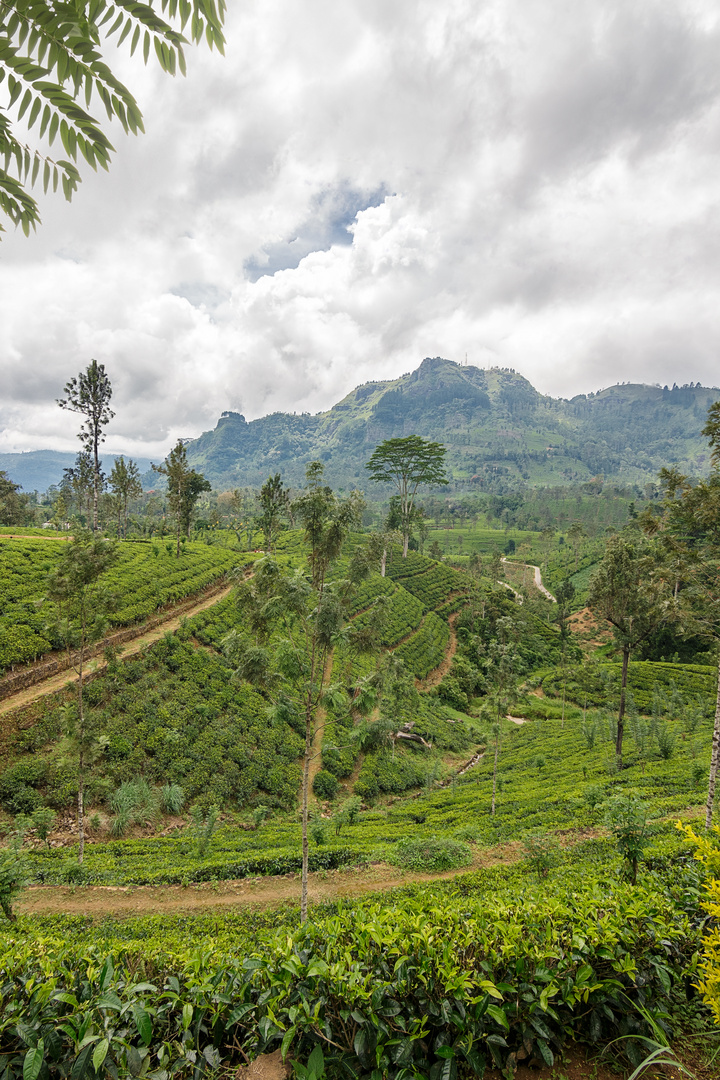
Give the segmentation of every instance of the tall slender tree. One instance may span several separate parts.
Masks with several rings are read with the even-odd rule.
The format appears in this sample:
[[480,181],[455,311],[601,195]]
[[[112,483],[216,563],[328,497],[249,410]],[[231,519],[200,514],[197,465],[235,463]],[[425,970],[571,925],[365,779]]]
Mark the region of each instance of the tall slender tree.
[[64,387],[65,397],[56,401],[61,408],[84,415],[85,419],[78,434],[85,452],[92,455],[94,472],[92,522],[93,532],[98,530],[98,501],[101,484],[101,463],[99,459],[99,444],[105,440],[104,430],[115,414],[110,408],[110,402],[112,395],[112,386],[103,364],[99,364],[93,359],[86,370],[70,380]]
[[394,484],[399,498],[400,526],[403,538],[403,558],[406,558],[415,508],[415,500],[420,486],[433,486],[448,484],[444,466],[446,448],[442,445],[413,435],[409,437],[386,440],[377,446],[366,465],[374,482]]
[[78,677],[76,684],[76,715],[74,719],[72,737],[78,756],[78,779],[77,812],[79,846],[78,861],[83,862],[85,838],[84,815],[84,792],[85,770],[91,739],[84,699],[84,673],[88,646],[102,637],[106,626],[104,616],[112,604],[112,598],[104,587],[101,578],[118,557],[113,544],[90,533],[78,530],[63,554],[55,570],[48,579],[46,596],[56,604],[58,615],[58,627]]
[[330,488],[323,484],[323,463],[311,462],[306,470],[307,486],[293,504],[293,512],[304,528],[308,554],[308,573],[286,574],[270,556],[257,563],[254,578],[239,585],[236,596],[255,640],[251,643],[238,634],[228,636],[225,647],[239,677],[257,684],[272,701],[272,714],[277,720],[294,716],[304,724],[304,745],[301,795],[302,831],[301,922],[307,920],[309,851],[308,830],[311,761],[314,755],[314,738],[321,711],[333,689],[329,687],[333,650],[347,625],[351,592],[348,581],[327,581],[328,572],[340,556],[350,528],[359,522],[363,503],[358,492],[345,499],[338,499]]

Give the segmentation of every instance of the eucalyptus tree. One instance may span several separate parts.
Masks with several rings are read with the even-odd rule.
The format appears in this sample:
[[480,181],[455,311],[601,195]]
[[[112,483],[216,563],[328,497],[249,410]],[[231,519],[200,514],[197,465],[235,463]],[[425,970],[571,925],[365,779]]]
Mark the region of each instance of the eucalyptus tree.
[[87,369],[68,381],[64,388],[64,398],[58,399],[57,404],[63,409],[78,413],[85,417],[78,434],[85,453],[92,456],[93,478],[93,493],[92,524],[93,532],[98,530],[98,499],[102,483],[101,464],[99,458],[99,444],[105,440],[105,429],[115,414],[110,408],[110,402],[112,395],[112,386],[103,364],[99,364],[93,359]]
[[[165,72],[186,74],[183,46],[189,43],[183,32],[188,28],[192,42],[203,42],[223,53],[222,25],[226,7],[225,0],[149,0],[144,4],[113,3],[108,0],[76,0],[72,3],[49,0],[3,0],[0,36],[0,83],[5,82],[7,105],[0,106],[0,157],[4,158],[4,168],[0,168],[0,210],[27,235],[40,221],[38,206],[29,189],[40,180],[44,191],[60,187],[69,202],[81,179],[77,164],[79,154],[92,169],[107,169],[114,149],[102,125],[88,111],[94,93],[110,119],[117,118],[126,134],[144,132],[142,114],[131,92],[117,77],[105,59],[102,49],[117,33],[117,45],[127,42],[131,56],[140,46],[145,64],[152,50]],[[25,141],[35,133],[52,147],[58,135],[62,146],[61,158],[52,157]],[[21,132],[15,133],[8,109],[16,105]]]
[[112,606],[113,600],[101,578],[117,559],[117,550],[113,544],[88,532],[77,530],[47,582],[46,597],[55,603],[57,614],[57,630],[64,643],[77,675],[75,715],[70,719],[71,739],[75,746],[78,759],[77,815],[79,844],[78,861],[83,862],[85,837],[84,818],[84,792],[85,770],[93,739],[84,699],[84,675],[89,645],[101,639],[106,629],[105,616]]
[[394,483],[399,501],[399,526],[403,540],[403,558],[407,557],[409,539],[415,512],[415,502],[418,490],[422,486],[440,486],[448,483],[444,465],[446,448],[441,444],[424,439],[416,435],[386,440],[376,447],[365,467],[375,483]]
[[360,522],[363,502],[358,492],[340,500],[323,481],[323,464],[313,461],[306,469],[306,486],[293,504],[293,514],[303,526],[308,551],[306,571],[285,572],[271,556],[257,562],[254,577],[239,584],[236,592],[237,602],[244,614],[249,635],[230,634],[224,644],[238,677],[254,683],[269,699],[271,719],[298,724],[304,732],[301,802],[302,818],[302,856],[301,921],[307,920],[309,779],[317,722],[323,707],[340,699],[340,688],[331,684],[333,649],[347,631],[352,587],[348,579],[329,580],[329,573],[340,557],[350,529]]

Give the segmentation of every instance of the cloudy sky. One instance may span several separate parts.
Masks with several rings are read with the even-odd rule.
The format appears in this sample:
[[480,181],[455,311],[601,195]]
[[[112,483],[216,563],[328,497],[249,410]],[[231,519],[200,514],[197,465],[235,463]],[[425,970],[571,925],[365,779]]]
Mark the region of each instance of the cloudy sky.
[[65,382],[94,358],[105,364],[116,394],[107,448],[157,456],[177,438],[210,429],[223,409],[241,410],[249,419],[277,409],[316,411],[328,407],[359,383],[412,371],[426,355],[515,368],[544,392],[567,397],[621,381],[718,383],[720,9],[715,0],[314,0],[230,0],[226,57],[192,49],[187,79],[172,79],[110,48],[108,56],[141,103],[147,134],[136,139],[112,124],[117,155],[109,175],[84,170],[84,183],[70,206],[57,196],[40,199],[44,225],[30,240],[10,231],[0,243],[0,352],[4,389],[0,404],[0,450],[76,449],[75,420],[54,404]]

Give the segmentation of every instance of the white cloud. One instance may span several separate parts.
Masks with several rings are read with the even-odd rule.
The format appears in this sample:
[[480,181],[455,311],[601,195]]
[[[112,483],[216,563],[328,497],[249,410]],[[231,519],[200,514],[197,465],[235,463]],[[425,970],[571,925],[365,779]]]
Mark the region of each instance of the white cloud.
[[88,176],[73,204],[43,199],[44,227],[30,241],[13,234],[0,244],[0,356],[8,389],[0,406],[0,449],[75,448],[73,419],[53,405],[65,381],[94,357],[105,364],[114,383],[116,415],[107,447],[158,455],[177,437],[208,429],[225,407],[256,416],[273,409],[322,409],[366,379],[397,376],[430,354],[514,366],[545,392],[568,395],[619,380],[716,382],[718,255],[716,176],[720,125],[717,8],[707,0],[640,0],[630,6],[617,0],[495,0],[491,3],[359,0],[255,0],[230,13],[227,59],[197,51],[189,56],[189,79],[174,81],[119,56],[123,76],[138,91],[148,135],[133,140],[113,132],[119,151],[110,175]]

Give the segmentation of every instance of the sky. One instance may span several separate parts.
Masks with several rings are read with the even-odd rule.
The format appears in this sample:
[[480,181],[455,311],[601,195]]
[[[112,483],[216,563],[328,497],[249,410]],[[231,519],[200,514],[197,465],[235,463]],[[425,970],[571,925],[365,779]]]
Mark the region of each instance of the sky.
[[719,253],[720,9],[714,0],[391,0],[230,0],[225,58],[204,48],[188,50],[188,77],[174,79],[109,44],[107,58],[144,110],[145,136],[125,136],[116,122],[108,130],[117,151],[109,174],[82,168],[83,182],[70,205],[58,196],[40,197],[43,225],[28,239],[10,227],[0,243],[0,450],[77,449],[77,419],[56,407],[65,383],[96,358],[112,380],[116,416],[108,430],[106,449],[146,456],[165,454],[178,437],[196,437],[229,408],[251,419],[276,410],[315,412],[329,407],[361,382],[398,377],[430,356],[518,370],[543,393],[566,397],[625,381],[717,385]]

